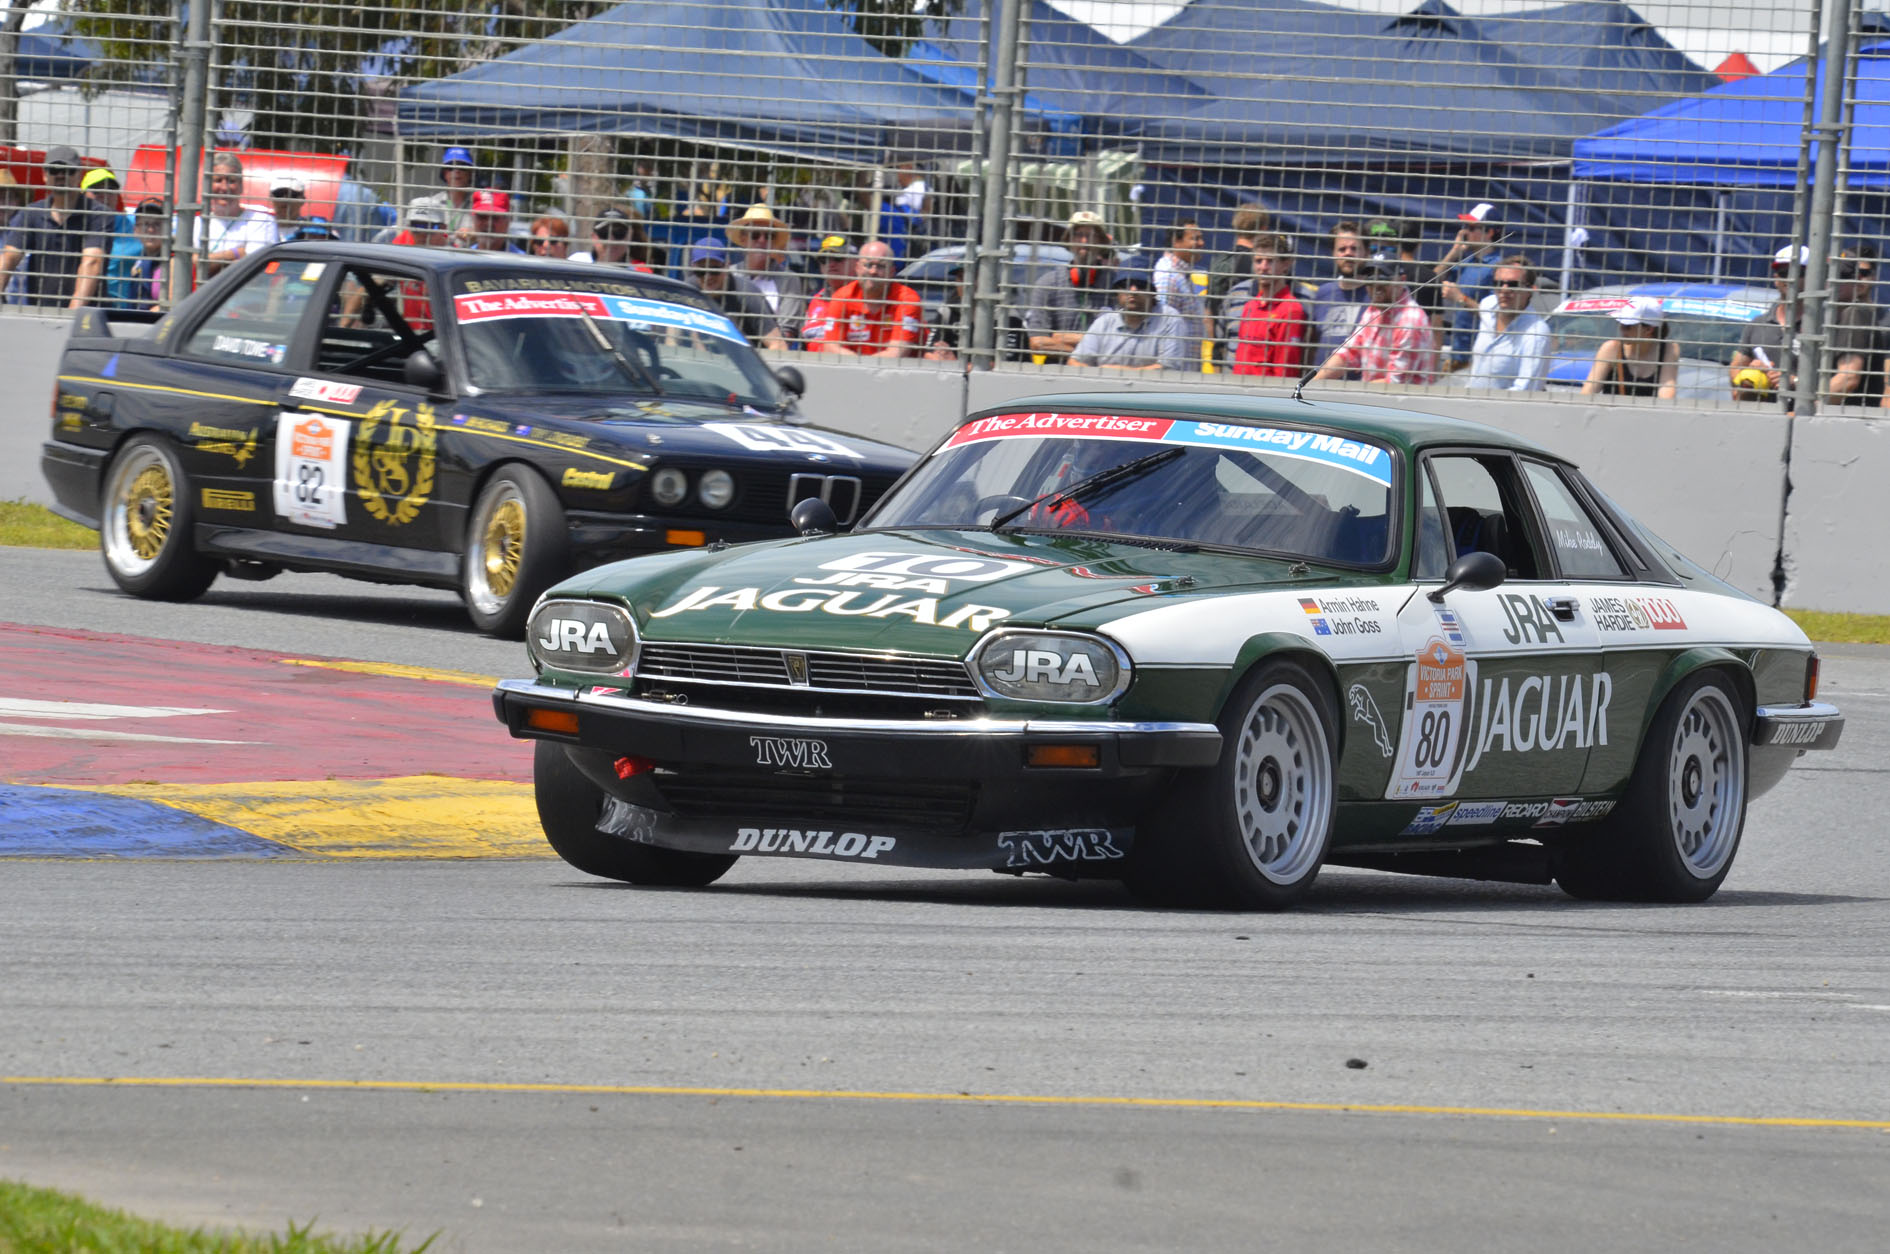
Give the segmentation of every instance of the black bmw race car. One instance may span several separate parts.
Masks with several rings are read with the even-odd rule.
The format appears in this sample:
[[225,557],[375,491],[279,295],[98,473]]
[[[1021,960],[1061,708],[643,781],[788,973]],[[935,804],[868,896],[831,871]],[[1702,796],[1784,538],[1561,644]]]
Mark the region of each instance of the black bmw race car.
[[139,597],[182,601],[201,594],[219,574],[262,579],[283,571],[324,571],[378,581],[457,588],[482,631],[516,637],[539,592],[567,572],[636,553],[790,536],[789,510],[801,500],[823,499],[843,525],[866,511],[916,457],[911,451],[811,428],[798,408],[799,371],[769,368],[732,324],[689,285],[630,271],[490,253],[320,242],[286,244],[249,257],[151,324],[94,309],[78,315],[61,363],[42,465],[62,515],[99,530],[105,563],[118,586]]

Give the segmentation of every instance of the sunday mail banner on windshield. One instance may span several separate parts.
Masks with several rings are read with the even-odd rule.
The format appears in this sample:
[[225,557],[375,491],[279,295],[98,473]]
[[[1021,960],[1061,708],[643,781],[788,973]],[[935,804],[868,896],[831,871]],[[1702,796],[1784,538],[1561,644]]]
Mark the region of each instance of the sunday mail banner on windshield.
[[456,315],[462,324],[525,317],[590,317],[647,326],[693,331],[739,342],[744,339],[730,319],[705,310],[644,299],[571,291],[541,290],[461,294],[454,297]]
[[1031,412],[988,416],[962,426],[945,444],[947,448],[996,439],[1065,437],[1154,442],[1218,448],[1233,448],[1315,462],[1347,470],[1389,487],[1392,479],[1391,455],[1384,447],[1339,436],[1311,431],[1192,420],[1114,415]]

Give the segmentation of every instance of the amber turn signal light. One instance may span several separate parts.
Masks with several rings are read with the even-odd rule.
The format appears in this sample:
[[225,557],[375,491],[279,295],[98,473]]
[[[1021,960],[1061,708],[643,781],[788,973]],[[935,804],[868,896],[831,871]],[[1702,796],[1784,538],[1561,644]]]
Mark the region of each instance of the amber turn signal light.
[[677,546],[700,547],[706,545],[706,533],[699,530],[691,530],[671,529],[666,531],[666,540],[669,545]]
[[1100,748],[1095,745],[1049,745],[1029,745],[1026,750],[1026,765],[1032,767],[1075,768],[1097,768],[1100,764]]
[[574,736],[578,734],[578,718],[575,712],[537,708],[533,708],[526,711],[523,722],[526,727],[535,730]]
[[1809,704],[1816,699],[1819,686],[1821,663],[1817,654],[1812,653],[1809,657],[1806,675],[1805,703]]

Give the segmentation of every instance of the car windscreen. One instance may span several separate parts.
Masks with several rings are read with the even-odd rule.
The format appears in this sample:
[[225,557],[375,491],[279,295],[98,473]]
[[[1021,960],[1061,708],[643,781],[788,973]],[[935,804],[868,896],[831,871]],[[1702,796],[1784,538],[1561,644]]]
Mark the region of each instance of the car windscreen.
[[[1667,317],[1668,334],[1680,345],[1680,356],[1685,359],[1729,364],[1735,351],[1742,342],[1751,320],[1669,313]],[[1592,357],[1603,341],[1621,337],[1621,325],[1606,314],[1559,314],[1551,320],[1551,351]]]
[[471,386],[483,392],[591,392],[665,395],[770,410],[780,409],[788,399],[768,367],[722,313],[672,299],[659,299],[628,284],[601,285],[622,291],[579,290],[577,285],[512,286],[509,281],[469,280],[456,284],[453,303]]
[[1241,549],[1342,565],[1376,565],[1390,559],[1393,458],[1385,447],[1337,434],[1184,419],[1113,415],[1016,413],[979,418],[963,427],[914,471],[865,523],[870,529],[979,528],[1111,536],[1207,547]]

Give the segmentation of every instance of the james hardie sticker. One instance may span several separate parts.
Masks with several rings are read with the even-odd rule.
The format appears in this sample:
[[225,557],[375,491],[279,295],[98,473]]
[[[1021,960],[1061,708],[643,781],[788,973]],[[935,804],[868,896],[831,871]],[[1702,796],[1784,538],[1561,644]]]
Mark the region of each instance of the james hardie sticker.
[[423,401],[415,408],[412,424],[402,421],[410,411],[391,400],[379,402],[364,416],[352,463],[354,484],[369,515],[393,527],[411,522],[430,497],[434,485],[436,436],[434,410]]
[[333,528],[345,523],[345,464],[351,426],[347,420],[283,411],[278,418],[274,504],[277,514],[288,521],[312,527]]
[[1471,695],[1475,691],[1476,663],[1467,659],[1462,649],[1439,635],[1426,642],[1409,668],[1399,758],[1385,797],[1390,800],[1452,796],[1461,780],[1467,744],[1464,729],[1469,720]]

